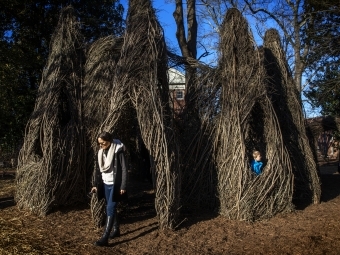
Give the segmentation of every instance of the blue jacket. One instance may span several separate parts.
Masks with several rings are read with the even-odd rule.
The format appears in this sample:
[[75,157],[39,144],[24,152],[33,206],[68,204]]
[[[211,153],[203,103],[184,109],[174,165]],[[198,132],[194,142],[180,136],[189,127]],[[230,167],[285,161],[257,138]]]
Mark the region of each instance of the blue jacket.
[[263,163],[260,161],[252,160],[251,165],[251,167],[253,171],[256,175],[260,175],[262,173]]

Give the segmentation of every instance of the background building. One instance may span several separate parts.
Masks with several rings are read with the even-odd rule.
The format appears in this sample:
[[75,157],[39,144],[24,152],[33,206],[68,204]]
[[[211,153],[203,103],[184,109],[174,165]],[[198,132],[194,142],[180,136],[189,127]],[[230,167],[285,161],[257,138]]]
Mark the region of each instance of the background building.
[[171,67],[168,71],[169,87],[171,98],[171,103],[172,101],[171,107],[173,107],[175,114],[179,114],[182,110],[185,105],[185,101],[184,99],[186,90],[185,87],[185,75],[179,71]]

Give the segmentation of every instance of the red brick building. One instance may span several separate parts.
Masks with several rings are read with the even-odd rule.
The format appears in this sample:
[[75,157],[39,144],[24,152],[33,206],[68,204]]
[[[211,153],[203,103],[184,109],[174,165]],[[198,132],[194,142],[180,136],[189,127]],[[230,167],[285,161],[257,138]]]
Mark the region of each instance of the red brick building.
[[181,112],[185,105],[185,101],[184,99],[186,90],[185,79],[185,75],[177,70],[171,67],[168,71],[169,87],[171,98],[170,97],[171,103],[171,107],[173,108],[175,113],[178,114]]

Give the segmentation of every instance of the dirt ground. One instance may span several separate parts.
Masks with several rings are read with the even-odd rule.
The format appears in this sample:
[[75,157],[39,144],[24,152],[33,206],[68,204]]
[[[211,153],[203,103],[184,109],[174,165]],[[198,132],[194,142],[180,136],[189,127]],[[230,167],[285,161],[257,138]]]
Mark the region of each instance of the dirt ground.
[[121,236],[110,241],[109,247],[97,247],[93,245],[103,231],[94,227],[91,217],[89,206],[60,210],[50,214],[44,218],[40,218],[19,210],[15,207],[13,197],[15,191],[13,186],[14,178],[10,175],[0,176],[0,254],[129,254],[309,254],[340,254],[340,175],[337,171],[337,162],[328,162],[321,165],[322,197],[322,202],[288,214],[280,215],[268,220],[253,223],[228,220],[222,217],[211,214],[192,215],[182,222],[176,231],[159,231],[153,202],[154,194],[151,185],[147,182],[133,182],[136,188],[130,194],[129,202],[121,212]]

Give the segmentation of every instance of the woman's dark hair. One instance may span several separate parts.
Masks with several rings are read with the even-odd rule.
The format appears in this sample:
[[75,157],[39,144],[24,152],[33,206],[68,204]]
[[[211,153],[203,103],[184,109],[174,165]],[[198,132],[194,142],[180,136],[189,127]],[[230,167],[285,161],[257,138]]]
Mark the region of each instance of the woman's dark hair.
[[113,138],[113,135],[110,133],[105,131],[103,132],[100,134],[99,134],[98,138],[102,138],[101,139],[108,142],[112,142]]

